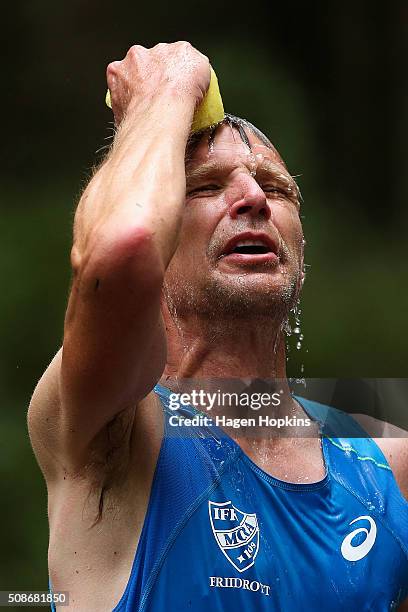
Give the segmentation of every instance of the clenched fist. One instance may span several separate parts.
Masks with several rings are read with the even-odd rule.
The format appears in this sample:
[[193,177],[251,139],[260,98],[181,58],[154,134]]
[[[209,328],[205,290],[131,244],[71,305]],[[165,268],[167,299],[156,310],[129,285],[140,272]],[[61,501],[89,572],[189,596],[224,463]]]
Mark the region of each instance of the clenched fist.
[[125,115],[140,107],[147,109],[154,100],[168,95],[182,97],[191,102],[194,110],[199,104],[208,90],[210,79],[210,66],[208,58],[193,47],[190,43],[182,41],[174,43],[161,43],[150,49],[137,45],[132,46],[123,60],[110,63],[107,68],[107,83],[110,91],[112,108],[115,116],[116,124],[120,123]]

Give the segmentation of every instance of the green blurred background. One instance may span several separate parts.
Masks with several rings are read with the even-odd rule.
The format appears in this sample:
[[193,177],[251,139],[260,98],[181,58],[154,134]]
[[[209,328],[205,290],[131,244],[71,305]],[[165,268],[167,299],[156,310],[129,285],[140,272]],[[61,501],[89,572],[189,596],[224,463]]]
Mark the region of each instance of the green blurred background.
[[269,135],[298,179],[304,197],[303,218],[307,242],[306,262],[310,265],[302,302],[303,349],[291,349],[290,374],[297,375],[303,362],[308,377],[407,377],[406,348],[408,298],[407,283],[407,189],[404,147],[407,135],[407,92],[404,39],[408,14],[403,2],[327,1],[279,3],[272,1],[214,3],[158,0],[146,4],[124,1],[118,4],[99,0],[59,2],[33,0],[13,3],[3,15],[2,91],[3,117],[1,154],[3,242],[2,246],[1,341],[2,345],[0,475],[2,484],[0,514],[0,589],[45,589],[47,582],[47,530],[45,486],[30,449],[25,423],[26,409],[33,387],[60,344],[70,275],[69,256],[74,206],[109,131],[110,113],[104,104],[106,64],[123,57],[131,43],[152,46],[160,41],[188,40],[209,56],[218,75],[226,110],[249,119]]

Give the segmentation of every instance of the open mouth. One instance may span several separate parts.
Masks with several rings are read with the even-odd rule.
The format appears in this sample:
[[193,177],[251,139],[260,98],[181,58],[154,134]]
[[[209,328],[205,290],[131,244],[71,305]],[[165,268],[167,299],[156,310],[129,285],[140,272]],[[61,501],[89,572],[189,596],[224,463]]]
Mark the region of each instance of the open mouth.
[[259,255],[267,253],[272,252],[270,247],[263,242],[259,241],[244,240],[237,243],[236,245],[228,254],[234,253],[250,255]]
[[225,246],[220,258],[227,259],[236,263],[256,263],[275,262],[279,259],[277,243],[267,234],[263,232],[254,232],[248,231],[237,235],[230,239]]

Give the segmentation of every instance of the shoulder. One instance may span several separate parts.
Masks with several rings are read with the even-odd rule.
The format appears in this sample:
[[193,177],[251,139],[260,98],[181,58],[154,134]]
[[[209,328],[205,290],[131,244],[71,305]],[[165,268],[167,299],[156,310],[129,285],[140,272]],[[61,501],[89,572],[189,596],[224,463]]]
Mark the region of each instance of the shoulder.
[[375,439],[375,441],[382,451],[388,462],[395,477],[399,487],[404,497],[408,502],[408,438],[383,438]]
[[[131,405],[116,413],[90,440],[83,450],[73,434],[77,428],[73,427],[69,412],[63,405],[60,388],[62,353],[61,348],[53,359],[36,386],[29,405],[27,418],[29,434],[33,450],[48,486],[54,486],[65,481],[67,472],[74,477],[81,476],[81,479],[104,483],[108,475],[115,474],[115,478],[118,482],[128,476],[143,484],[145,477],[149,480],[157,459],[163,435],[163,416],[160,402],[153,390],[135,406]],[[84,412],[89,408],[84,404]]]
[[374,441],[382,451],[392,471],[403,496],[408,500],[408,432],[398,427],[370,416],[361,414],[352,414],[353,417]]

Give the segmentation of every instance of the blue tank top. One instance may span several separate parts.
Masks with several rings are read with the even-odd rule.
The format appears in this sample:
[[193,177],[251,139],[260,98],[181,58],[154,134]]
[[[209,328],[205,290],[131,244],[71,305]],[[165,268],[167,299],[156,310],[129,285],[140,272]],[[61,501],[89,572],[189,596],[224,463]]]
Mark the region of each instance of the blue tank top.
[[[323,481],[310,484],[296,484],[281,481],[269,475],[253,463],[230,437],[217,428],[173,428],[169,433],[169,390],[157,384],[155,389],[163,405],[165,417],[165,433],[154,476],[148,509],[127,587],[114,612],[178,612],[281,611],[352,610],[377,612],[394,609],[408,594],[408,503],[402,496],[382,452],[352,418],[339,411],[305,399],[297,398],[311,418],[319,422],[323,436],[322,443],[327,472]],[[341,422],[343,431],[347,419],[350,435],[361,436],[345,439],[332,437]],[[187,415],[194,416],[195,409],[186,408]]]
[[[322,481],[309,484],[288,483],[270,476],[251,461],[236,443],[220,429],[214,428],[170,427],[169,390],[157,384],[155,391],[160,398],[165,416],[165,431],[153,481],[147,512],[127,587],[114,612],[226,612],[242,610],[246,612],[279,611],[289,612],[325,610],[335,611],[381,612],[395,609],[408,595],[408,503],[401,494],[386,459],[378,447],[351,417],[335,409],[301,398],[297,398],[310,417],[320,425],[327,474]],[[340,423],[343,429],[346,420],[352,438],[333,437]],[[195,408],[185,407],[186,416],[195,416]]]

